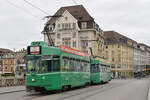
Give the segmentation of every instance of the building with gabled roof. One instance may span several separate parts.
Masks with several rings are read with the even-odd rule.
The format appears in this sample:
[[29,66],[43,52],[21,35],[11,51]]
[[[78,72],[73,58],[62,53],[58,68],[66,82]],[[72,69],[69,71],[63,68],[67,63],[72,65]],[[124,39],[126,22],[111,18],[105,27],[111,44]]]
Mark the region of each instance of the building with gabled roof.
[[42,33],[44,36],[44,41],[48,42],[48,39],[47,34],[49,35],[50,39],[51,42],[52,40],[55,46],[64,45],[73,48],[77,49],[90,54],[91,53],[89,48],[92,48],[93,54],[95,56],[103,57],[104,40],[103,33],[102,29],[99,26],[94,20],[91,16],[83,6],[84,5],[76,5],[74,6],[70,6],[62,7],[53,15],[56,17],[53,17],[49,20],[48,21],[42,32]]
[[[66,10],[79,21],[94,21],[94,20],[83,6],[84,5],[77,5],[73,6],[70,6],[62,7],[53,15],[56,16],[60,16],[64,17],[62,16],[63,14]],[[55,21],[57,20],[57,17],[52,17],[48,22],[48,24],[52,24],[56,22]]]

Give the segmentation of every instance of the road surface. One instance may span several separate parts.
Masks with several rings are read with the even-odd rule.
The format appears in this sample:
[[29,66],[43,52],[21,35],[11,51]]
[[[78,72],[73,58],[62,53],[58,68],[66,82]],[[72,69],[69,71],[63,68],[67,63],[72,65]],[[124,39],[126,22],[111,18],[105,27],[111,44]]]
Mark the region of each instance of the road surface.
[[147,100],[148,96],[149,82],[149,78],[144,78],[146,79],[133,79],[117,80],[113,80],[107,84],[90,86],[88,87],[84,87],[78,88],[63,92],[59,93],[50,93],[46,94],[34,93],[31,94],[27,93],[24,91],[17,92],[4,94],[0,94],[0,100]]

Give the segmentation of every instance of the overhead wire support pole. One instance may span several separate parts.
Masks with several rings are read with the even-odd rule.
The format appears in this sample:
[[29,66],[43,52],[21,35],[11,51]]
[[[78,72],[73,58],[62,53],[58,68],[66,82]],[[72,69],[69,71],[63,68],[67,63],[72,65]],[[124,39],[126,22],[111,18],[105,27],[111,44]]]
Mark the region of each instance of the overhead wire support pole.
[[[48,24],[49,26],[48,21],[45,26],[45,29],[44,30],[47,36],[50,46],[54,46],[54,43],[52,39],[50,34],[48,33],[49,31]],[[62,17],[62,15],[55,15],[51,16],[46,16],[43,18],[48,18],[49,19],[51,17]]]

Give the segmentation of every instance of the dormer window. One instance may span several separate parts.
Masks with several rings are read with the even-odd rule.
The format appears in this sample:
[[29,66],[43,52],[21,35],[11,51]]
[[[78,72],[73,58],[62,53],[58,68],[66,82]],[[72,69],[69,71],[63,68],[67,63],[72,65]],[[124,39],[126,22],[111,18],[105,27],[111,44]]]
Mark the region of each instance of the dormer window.
[[54,28],[53,25],[49,25],[49,31],[53,31]]
[[82,22],[81,24],[81,28],[84,29],[88,28],[87,27],[87,22]]
[[66,22],[68,19],[68,17],[65,17]]

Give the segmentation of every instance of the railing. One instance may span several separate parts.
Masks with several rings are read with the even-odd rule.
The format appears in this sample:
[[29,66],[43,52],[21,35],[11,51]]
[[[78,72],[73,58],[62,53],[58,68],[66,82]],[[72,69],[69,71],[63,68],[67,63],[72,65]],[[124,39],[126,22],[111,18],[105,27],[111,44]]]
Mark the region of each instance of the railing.
[[0,87],[16,86],[23,85],[25,84],[25,82],[24,78],[20,78],[10,77],[0,77]]

